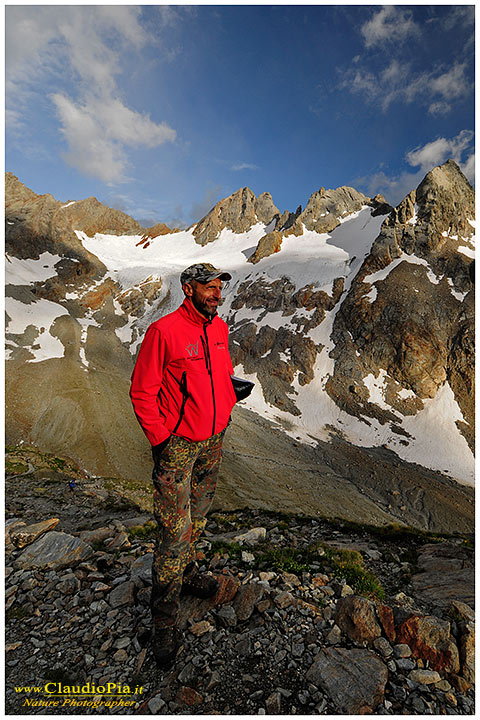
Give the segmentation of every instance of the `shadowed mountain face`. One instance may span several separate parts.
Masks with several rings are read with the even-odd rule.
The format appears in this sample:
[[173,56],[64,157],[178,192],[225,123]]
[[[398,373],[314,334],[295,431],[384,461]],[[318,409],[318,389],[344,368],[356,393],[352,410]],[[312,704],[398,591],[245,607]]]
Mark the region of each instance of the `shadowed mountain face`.
[[[29,440],[45,450],[71,456],[95,474],[137,479],[150,476],[150,450],[131,408],[127,390],[135,356],[147,325],[182,302],[179,272],[193,262],[210,262],[233,273],[220,314],[230,325],[231,352],[236,374],[254,377],[256,390],[244,406],[289,435],[288,443],[328,443],[332,435],[359,446],[384,447],[404,458],[470,483],[473,465],[473,249],[474,191],[452,161],[431,171],[395,210],[381,196],[371,199],[349,187],[314,192],[304,210],[279,212],[268,192],[257,196],[246,187],[218,203],[207,216],[187,231],[172,231],[161,223],[147,230],[123,213],[103,206],[94,198],[62,204],[49,195],[36,195],[9,172],[6,177],[7,441]],[[246,414],[236,426],[235,412],[224,469],[224,490],[231,486],[234,497],[250,497],[257,478],[239,468],[234,449],[246,434],[262,448],[265,440]],[[265,497],[272,494],[265,483]]]

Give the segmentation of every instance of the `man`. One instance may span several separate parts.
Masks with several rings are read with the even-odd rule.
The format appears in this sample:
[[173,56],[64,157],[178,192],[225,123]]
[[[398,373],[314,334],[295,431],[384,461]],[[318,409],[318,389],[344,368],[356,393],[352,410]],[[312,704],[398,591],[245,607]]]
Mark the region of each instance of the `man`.
[[174,658],[181,641],[176,625],[180,591],[202,597],[214,596],[220,586],[212,575],[199,573],[195,560],[195,544],[206,524],[206,515],[212,504],[221,457],[223,437],[236,399],[231,380],[233,369],[228,349],[228,329],[226,323],[217,316],[217,308],[221,298],[222,280],[231,280],[231,275],[204,262],[187,267],[180,278],[185,300],[179,308],[150,325],[141,346],[133,374],[130,394],[136,415],[152,447],[153,460],[154,512],[158,527],[153,561],[151,606],[153,625],[153,649],[158,665],[167,666]]

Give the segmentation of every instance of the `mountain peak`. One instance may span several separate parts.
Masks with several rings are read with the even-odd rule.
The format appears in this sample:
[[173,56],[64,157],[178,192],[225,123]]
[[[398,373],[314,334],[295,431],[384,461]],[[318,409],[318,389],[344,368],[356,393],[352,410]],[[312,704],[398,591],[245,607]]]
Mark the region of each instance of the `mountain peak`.
[[208,214],[201,219],[194,229],[193,233],[198,244],[204,245],[215,240],[223,229],[229,229],[236,233],[242,233],[247,231],[258,222],[268,223],[276,216],[280,216],[280,212],[274,204],[270,193],[263,193],[257,197],[250,188],[245,187],[238,190],[227,198],[220,200]]

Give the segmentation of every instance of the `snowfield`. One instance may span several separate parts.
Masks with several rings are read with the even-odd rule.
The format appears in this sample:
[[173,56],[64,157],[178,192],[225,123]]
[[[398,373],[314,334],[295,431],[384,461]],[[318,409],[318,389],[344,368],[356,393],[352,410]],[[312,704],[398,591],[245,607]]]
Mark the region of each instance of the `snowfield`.
[[[90,239],[84,233],[76,232],[86,249],[97,256],[108,268],[108,275],[126,289],[138,284],[149,275],[160,275],[164,284],[159,302],[171,294],[163,312],[173,311],[184,300],[178,277],[184,268],[196,262],[208,262],[231,273],[232,279],[225,291],[220,315],[232,325],[244,321],[254,322],[259,330],[263,324],[275,329],[296,325],[291,320],[309,313],[302,310],[287,318],[281,312],[267,313],[259,320],[264,311],[245,308],[233,312],[231,305],[241,282],[262,279],[267,283],[286,276],[298,289],[310,284],[331,294],[334,279],[343,276],[345,280],[344,295],[379,233],[384,217],[371,217],[370,208],[365,208],[344,218],[332,233],[320,234],[304,229],[303,235],[283,237],[281,250],[254,265],[246,261],[268,228],[259,222],[247,232],[240,234],[224,229],[214,242],[201,246],[196,243],[191,229],[154,238],[146,248],[138,244],[142,237],[97,235]],[[330,337],[336,313],[340,306],[338,302],[320,325],[309,332],[309,338],[325,346],[317,356],[314,371],[314,380],[304,387],[293,381],[292,398],[302,415],[295,417],[266,402],[256,375],[247,375],[241,365],[234,368],[237,375],[256,382],[254,392],[242,405],[280,425],[290,435],[310,444],[330,438],[331,426],[337,427],[348,441],[361,446],[386,446],[403,458],[443,472],[468,485],[474,482],[474,457],[455,423],[461,414],[450,387],[444,386],[433,400],[424,401],[424,409],[414,416],[399,416],[401,425],[412,437],[406,447],[399,441],[403,438],[391,430],[389,423],[383,425],[369,417],[368,424],[341,411],[325,391],[325,384],[333,372],[334,362],[329,355],[333,346]],[[429,281],[436,284],[440,281],[424,259],[404,253],[384,269],[364,278],[372,286],[367,298],[373,303],[376,296],[375,283],[382,281],[399,264],[404,261],[425,266]],[[141,336],[129,348],[135,353],[146,328],[157,317],[154,306],[140,319],[129,317],[126,325],[115,332],[122,341],[129,343],[134,326]],[[383,369],[377,378],[368,375],[363,381],[370,390],[371,401],[386,409],[391,409],[383,397],[386,373]],[[413,397],[412,391],[404,388],[402,397]]]
[[[240,234],[224,229],[214,242],[201,246],[196,243],[191,229],[150,239],[146,248],[141,236],[119,236],[100,234],[90,237],[79,231],[75,231],[85,249],[97,256],[108,269],[105,277],[94,285],[99,285],[108,277],[119,283],[123,292],[138,286],[149,277],[162,279],[161,294],[140,318],[125,315],[118,301],[114,299],[115,312],[126,322],[115,330],[117,336],[135,355],[147,326],[158,317],[158,305],[162,303],[162,315],[176,309],[184,299],[179,280],[180,272],[192,263],[207,262],[231,273],[232,279],[225,288],[220,314],[232,327],[243,321],[254,322],[258,327],[298,329],[294,319],[309,318],[312,312],[301,308],[291,316],[243,307],[236,311],[231,305],[241,283],[262,279],[267,284],[286,276],[297,289],[310,285],[332,295],[334,278],[344,277],[344,297],[380,230],[384,217],[372,217],[370,207],[364,207],[360,211],[343,218],[339,226],[330,233],[319,234],[305,229],[303,235],[283,237],[281,250],[255,264],[246,262],[269,227],[259,222],[247,232]],[[257,382],[253,393],[242,405],[280,425],[290,435],[310,444],[330,438],[332,426],[341,431],[347,440],[359,446],[387,446],[402,458],[448,474],[460,482],[473,484],[475,460],[455,422],[463,419],[450,386],[444,385],[433,399],[423,401],[423,409],[414,416],[402,416],[397,410],[398,422],[412,437],[406,446],[400,442],[404,438],[371,417],[365,422],[340,410],[324,389],[333,369],[331,331],[341,300],[307,336],[324,347],[316,356],[313,381],[302,387],[294,378],[291,397],[302,415],[293,416],[266,402],[257,376],[246,375],[242,366],[235,367],[235,374]],[[55,320],[69,311],[61,304],[42,299],[29,303],[6,297],[7,336],[21,335],[32,325],[36,331],[35,340],[28,346],[15,337],[7,338],[7,359],[12,348],[23,344],[33,354],[32,362],[64,357],[64,346],[53,334]],[[25,286],[55,276],[55,266],[62,258],[44,252],[38,260],[23,260],[6,256],[6,285]],[[430,282],[439,282],[426,261],[411,255],[403,254],[382,270],[365,277],[364,282],[371,286],[366,297],[373,303],[376,297],[376,286],[400,263],[405,261],[425,266]],[[385,409],[391,410],[385,399],[386,372],[382,369],[377,377],[368,374],[363,381],[370,393],[370,400]],[[98,325],[89,312],[84,318],[76,318],[81,326],[80,361],[85,372],[90,372],[85,350],[89,327]],[[461,239],[458,251],[471,256],[474,244]],[[411,390],[404,388],[399,397],[415,397]],[[66,299],[78,299],[77,293],[69,292]],[[460,302],[464,296],[451,288]],[[135,329],[136,339],[131,341]]]

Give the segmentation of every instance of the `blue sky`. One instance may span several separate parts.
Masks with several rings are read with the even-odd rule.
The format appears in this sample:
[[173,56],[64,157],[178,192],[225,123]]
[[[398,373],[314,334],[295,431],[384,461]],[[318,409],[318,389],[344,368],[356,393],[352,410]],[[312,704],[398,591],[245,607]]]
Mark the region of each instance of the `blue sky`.
[[218,200],[247,185],[257,194],[268,190],[281,211],[304,205],[317,189],[351,185],[371,196],[380,191],[394,205],[419,183],[427,171],[452,156],[472,182],[474,169],[474,7],[464,5],[210,6],[126,5],[34,6],[9,5],[6,9],[6,168],[37,193],[51,192],[59,201],[76,200],[93,195],[106,204],[124,210],[147,226],[159,221],[185,227],[200,219]]

